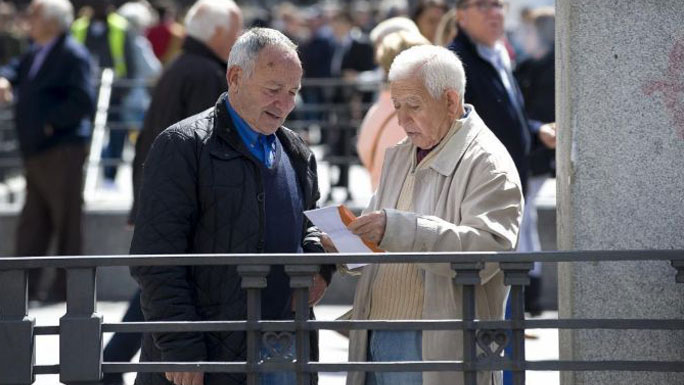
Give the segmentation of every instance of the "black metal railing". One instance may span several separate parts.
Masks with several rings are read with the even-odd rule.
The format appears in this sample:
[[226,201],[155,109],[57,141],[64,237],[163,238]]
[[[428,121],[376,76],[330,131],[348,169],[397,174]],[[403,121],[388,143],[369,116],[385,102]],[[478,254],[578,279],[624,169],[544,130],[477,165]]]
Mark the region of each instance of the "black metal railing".
[[[0,259],[0,385],[33,383],[35,374],[59,374],[61,382],[68,384],[97,382],[106,373],[187,371],[247,373],[248,384],[257,384],[259,373],[284,370],[296,372],[298,384],[308,384],[310,375],[317,372],[384,371],[461,371],[466,385],[475,385],[478,370],[512,370],[514,385],[525,384],[525,371],[625,371],[684,372],[684,361],[529,361],[525,360],[524,329],[541,329],[684,330],[682,319],[559,319],[525,320],[523,287],[529,283],[528,273],[534,261],[549,262],[598,262],[655,261],[669,262],[676,270],[675,282],[684,283],[684,250],[627,250],[622,251],[586,251],[527,253],[435,253],[323,254],[158,255],[140,256],[14,257]],[[365,263],[417,263],[449,263],[456,273],[454,283],[462,286],[462,319],[448,320],[382,321],[309,321],[308,292],[312,277],[322,264]],[[96,312],[96,276],[98,267],[111,266],[163,266],[234,265],[242,278],[241,286],[247,293],[247,320],[240,321],[105,323]],[[463,334],[463,361],[373,362],[320,363],[309,360],[309,331],[322,329],[337,330],[461,330]],[[243,331],[247,332],[247,353],[245,362],[174,362],[130,363],[102,362],[102,332],[189,332]],[[67,309],[58,326],[35,326],[35,320],[27,316],[27,269],[46,267],[67,269]],[[512,320],[476,320],[475,289],[480,282],[479,273],[486,263],[498,263],[504,274],[504,285],[511,285]],[[260,312],[261,290],[265,288],[269,266],[284,264],[294,293],[295,319],[291,321],[262,321]],[[35,339],[39,335],[60,335],[59,365],[34,365]],[[295,357],[281,356],[269,361],[259,361],[258,344],[284,338],[294,342]],[[500,354],[506,345],[512,346],[512,355],[506,358]]]

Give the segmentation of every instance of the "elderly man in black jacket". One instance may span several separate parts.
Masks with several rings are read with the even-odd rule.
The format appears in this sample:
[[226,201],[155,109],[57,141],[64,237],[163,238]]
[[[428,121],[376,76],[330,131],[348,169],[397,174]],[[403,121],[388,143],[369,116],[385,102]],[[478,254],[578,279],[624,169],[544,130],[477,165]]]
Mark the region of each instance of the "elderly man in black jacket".
[[[315,157],[299,136],[281,125],[293,109],[300,86],[302,71],[295,44],[276,30],[257,28],[247,32],[238,39],[229,55],[227,77],[229,92],[220,96],[214,107],[171,126],[156,138],[145,164],[139,209],[131,249],[131,254],[171,253],[294,253],[322,251],[318,233],[303,216],[302,210],[314,208],[319,197]],[[134,267],[130,270],[142,289],[141,301],[143,313],[148,321],[172,320],[181,321],[246,319],[246,292],[239,287],[241,280],[234,266],[165,266],[161,267]],[[245,334],[241,332],[214,332],[210,333],[157,333],[144,335],[141,361],[233,361],[245,359]],[[292,319],[291,290],[282,266],[272,266],[262,297],[262,316],[266,319]],[[209,384],[224,385],[245,383],[244,374],[165,373],[165,375],[139,373],[136,384]],[[310,304],[320,299],[332,273],[331,267],[315,277]],[[262,384],[284,384],[295,383],[292,374],[262,374]]]

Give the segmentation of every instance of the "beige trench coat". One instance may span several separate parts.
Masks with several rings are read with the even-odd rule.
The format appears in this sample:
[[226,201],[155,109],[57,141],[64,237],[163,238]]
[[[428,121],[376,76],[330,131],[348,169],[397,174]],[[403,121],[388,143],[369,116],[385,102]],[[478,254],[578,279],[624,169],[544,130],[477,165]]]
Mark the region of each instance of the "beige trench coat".
[[[504,251],[514,249],[522,216],[523,198],[519,177],[513,162],[505,148],[479,117],[472,106],[467,106],[472,109],[467,118],[454,122],[451,130],[457,130],[434,159],[430,167],[416,172],[413,199],[414,212],[403,212],[395,209],[403,183],[410,170],[412,156],[416,155],[416,148],[408,139],[387,150],[379,187],[366,212],[385,209],[387,220],[385,235],[379,247],[391,252],[464,251]],[[461,319],[461,287],[452,283],[453,274],[449,264],[418,264],[424,271],[424,301],[422,315],[423,319]],[[481,284],[476,287],[476,319],[502,319],[508,288],[503,285],[503,275],[497,264],[487,264],[481,274]],[[462,331],[453,331],[423,331],[422,355],[424,360],[462,360]],[[377,264],[365,266],[356,289],[352,318],[358,320],[367,319],[370,311],[370,288],[377,270]],[[349,361],[367,361],[367,331],[359,330],[350,332]],[[424,372],[423,385],[458,385],[463,383],[462,372]],[[478,385],[501,384],[501,373],[479,372]],[[365,372],[348,372],[347,385],[364,385]]]

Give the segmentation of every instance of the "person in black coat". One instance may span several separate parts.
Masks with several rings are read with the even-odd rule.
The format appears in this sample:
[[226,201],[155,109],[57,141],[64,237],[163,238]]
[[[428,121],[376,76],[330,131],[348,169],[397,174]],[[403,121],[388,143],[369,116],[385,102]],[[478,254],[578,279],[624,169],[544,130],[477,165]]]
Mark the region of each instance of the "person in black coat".
[[[163,72],[153,92],[151,102],[145,117],[143,127],[136,142],[133,166],[133,204],[129,217],[129,223],[134,224],[137,210],[137,196],[140,189],[142,167],[154,139],[166,128],[174,123],[212,107],[219,95],[226,91],[226,61],[231,48],[242,28],[243,20],[241,11],[231,0],[222,5],[216,2],[208,2],[199,0],[191,9],[185,19],[187,34],[180,54]],[[212,13],[229,14],[224,18],[211,17]],[[221,24],[217,24],[216,20],[221,20]]]
[[[82,250],[82,238],[81,227],[83,168],[94,109],[94,89],[88,52],[68,35],[68,29],[73,19],[73,9],[68,0],[34,0],[29,7],[30,35],[34,42],[32,49],[12,65],[0,69],[0,103],[10,101],[12,87],[16,96],[14,113],[21,154],[24,162],[26,182],[26,200],[19,219],[15,253],[19,256],[35,256],[46,255],[51,239],[56,237],[56,254],[61,255],[80,255]],[[40,274],[34,271],[29,274],[29,297],[35,300],[63,301],[65,297],[65,279],[63,270],[59,270],[55,284],[41,282]]]
[[487,1],[457,0],[458,34],[448,48],[455,52],[463,62],[468,80],[465,95],[465,102],[473,104],[485,123],[506,147],[515,163],[525,192],[529,172],[528,159],[533,135],[537,135],[543,143],[555,142],[555,130],[550,126],[528,119],[524,107],[523,99],[511,69],[511,64],[506,50],[501,42],[504,32],[504,2],[499,0]]
[[[294,44],[277,30],[256,27],[242,35],[233,47],[228,62],[229,92],[220,96],[214,107],[175,124],[161,133],[154,142],[145,165],[138,213],[130,254],[233,253],[287,253],[322,252],[319,231],[303,216],[303,210],[315,208],[319,195],[315,157],[299,136],[281,125],[292,110],[301,83],[302,69]],[[247,315],[246,291],[241,288],[241,279],[234,266],[159,266],[131,267],[131,273],[140,285],[142,309],[147,321],[245,320]],[[144,335],[141,361],[244,361],[246,356],[246,336],[244,332],[228,331],[205,333],[154,333]],[[271,266],[266,288],[262,292],[262,318],[274,320],[285,320],[293,317],[289,280],[282,266]],[[246,382],[243,373],[139,373],[135,384],[183,384],[232,385]],[[314,278],[309,305],[321,298],[335,267],[325,266]],[[293,372],[280,376],[276,374],[261,374],[272,384],[294,383]],[[261,359],[269,359],[269,352],[262,346]],[[312,342],[313,357],[317,357],[317,346]]]

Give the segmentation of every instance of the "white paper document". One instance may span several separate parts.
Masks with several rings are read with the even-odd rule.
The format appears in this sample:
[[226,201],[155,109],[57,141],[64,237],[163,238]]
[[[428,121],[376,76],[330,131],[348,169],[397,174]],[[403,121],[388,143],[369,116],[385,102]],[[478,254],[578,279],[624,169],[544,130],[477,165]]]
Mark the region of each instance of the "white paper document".
[[[339,252],[350,253],[371,253],[375,251],[370,248],[357,236],[348,230],[341,216],[338,206],[332,206],[313,210],[304,211],[304,213],[311,221],[317,227],[328,235]],[[347,264],[348,269],[354,269],[368,265],[367,264]]]

